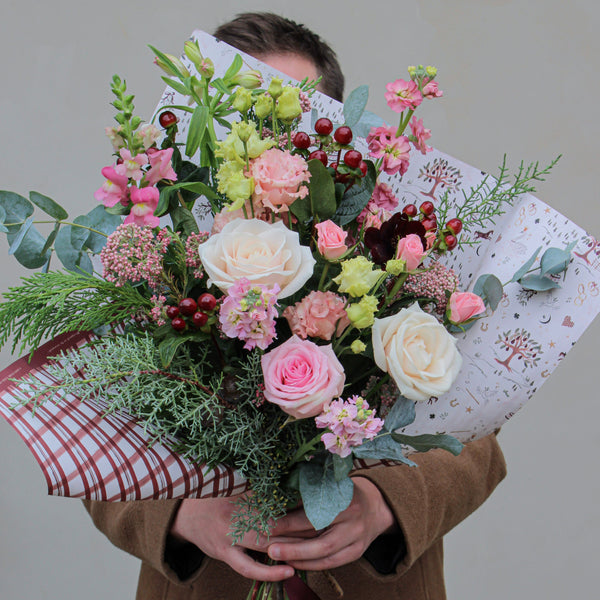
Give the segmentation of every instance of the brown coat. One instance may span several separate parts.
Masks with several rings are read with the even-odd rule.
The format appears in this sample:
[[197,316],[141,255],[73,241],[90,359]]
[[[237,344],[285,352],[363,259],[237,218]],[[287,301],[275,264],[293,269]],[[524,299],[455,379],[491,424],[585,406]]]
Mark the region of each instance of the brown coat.
[[[469,443],[458,458],[439,450],[417,455],[418,469],[404,466],[378,468],[357,472],[378,486],[393,511],[405,537],[407,554],[391,575],[381,575],[363,558],[356,562],[334,570],[334,575],[344,590],[346,599],[393,600],[445,600],[442,537],[482,504],[505,475],[505,462],[494,434],[478,441]],[[251,583],[238,575],[223,563],[206,558],[190,578],[182,582],[164,559],[168,533],[179,505],[179,500],[126,502],[122,503],[85,502],[96,526],[118,547],[140,558],[142,563],[136,600],[244,600]],[[332,600],[336,598],[330,584],[320,572],[309,573],[309,583],[323,600]]]

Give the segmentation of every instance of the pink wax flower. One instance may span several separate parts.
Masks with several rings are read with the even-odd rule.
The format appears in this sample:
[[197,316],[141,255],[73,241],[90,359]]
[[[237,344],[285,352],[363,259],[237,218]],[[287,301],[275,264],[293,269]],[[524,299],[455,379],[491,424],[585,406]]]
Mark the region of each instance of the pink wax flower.
[[310,341],[301,339],[294,335],[282,344],[264,355],[261,360],[265,386],[264,395],[267,401],[279,405],[284,412],[296,418],[314,417],[319,414],[328,403],[342,393],[345,381],[345,373],[331,346],[318,346]]
[[275,320],[277,316],[277,295],[281,289],[276,283],[272,288],[261,284],[253,284],[246,278],[240,278],[228,289],[219,311],[219,319],[223,333],[230,338],[236,338],[245,342],[244,348],[250,350],[256,347],[266,349],[276,337],[275,326]]
[[407,270],[411,271],[417,268],[423,259],[426,253],[419,235],[414,234],[410,234],[399,240],[395,258],[400,259],[405,261]]
[[308,188],[302,184],[309,181],[310,175],[306,161],[300,155],[292,155],[289,151],[272,148],[264,152],[258,157],[250,161],[249,175],[254,179],[255,188],[253,198],[259,200],[266,207],[277,213],[287,211],[289,206],[298,198],[304,198],[308,193]]
[[452,323],[457,324],[464,323],[469,320],[485,311],[485,305],[481,297],[471,292],[454,292],[450,297],[448,304],[447,313],[449,319]]
[[120,174],[111,166],[107,166],[102,169],[101,173],[106,179],[103,185],[93,194],[97,201],[101,201],[105,207],[114,207],[119,201],[125,205],[128,205],[128,180],[127,176]]
[[433,147],[428,147],[425,142],[431,137],[431,130],[424,128],[422,119],[417,120],[414,115],[410,122],[410,126],[413,139],[411,139],[415,147],[423,154],[432,151]]
[[125,148],[121,148],[119,152],[122,162],[115,167],[115,169],[118,173],[139,182],[144,174],[141,167],[148,163],[148,158],[146,154],[138,154],[134,156],[131,155],[130,151]]
[[423,81],[424,85],[422,89],[422,93],[425,98],[431,99],[443,96],[443,92],[438,89],[438,83],[435,81],[428,81],[428,78],[424,78]]
[[133,204],[131,211],[124,221],[125,224],[132,223],[142,226],[155,227],[159,225],[159,218],[153,214],[156,209],[158,204],[160,195],[159,190],[155,187],[138,188],[134,186],[130,191],[131,200]]
[[346,253],[348,248],[345,243],[348,233],[331,220],[326,220],[316,225],[317,233],[317,247],[322,256],[328,260],[334,260],[338,259]]
[[373,439],[383,427],[384,421],[375,417],[375,409],[370,410],[367,402],[361,397],[356,395],[345,401],[341,399],[334,400],[325,407],[323,411],[315,420],[317,428],[329,430],[321,436],[321,440],[329,451],[342,457],[350,456],[353,447],[359,446],[367,439]]
[[163,179],[175,181],[177,180],[177,175],[173,169],[171,161],[173,152],[173,148],[169,148],[155,152],[149,156],[150,169],[146,172],[145,179],[150,185],[154,185]]
[[313,291],[304,298],[292,306],[287,307],[283,312],[293,333],[304,339],[308,337],[314,337],[330,341],[334,333],[339,336],[350,323],[345,310],[345,299],[332,292]]
[[385,98],[389,107],[395,112],[400,113],[407,109],[415,109],[422,101],[422,96],[416,83],[413,80],[407,81],[399,79],[386,85],[387,92],[385,94]]

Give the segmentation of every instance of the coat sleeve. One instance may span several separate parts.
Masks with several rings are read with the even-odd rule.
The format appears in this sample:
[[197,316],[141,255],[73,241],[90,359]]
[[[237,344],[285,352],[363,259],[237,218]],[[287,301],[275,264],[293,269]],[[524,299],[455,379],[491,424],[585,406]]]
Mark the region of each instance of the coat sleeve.
[[[459,456],[454,456],[444,450],[434,450],[420,454],[414,454],[409,457],[419,466],[379,467],[357,471],[353,475],[367,478],[377,486],[393,512],[401,531],[401,536],[396,537],[396,544],[402,547],[390,548],[390,538],[384,541],[388,555],[396,555],[396,562],[389,571],[402,576],[423,553],[481,505],[506,475],[506,464],[495,433],[481,439],[467,444]],[[374,561],[369,557],[369,561],[380,573],[377,546],[370,548]]]

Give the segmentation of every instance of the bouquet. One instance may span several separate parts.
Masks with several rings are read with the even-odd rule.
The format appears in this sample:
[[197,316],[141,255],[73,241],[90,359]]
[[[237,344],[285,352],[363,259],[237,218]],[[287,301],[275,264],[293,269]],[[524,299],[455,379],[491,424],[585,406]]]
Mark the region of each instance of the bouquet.
[[[441,155],[423,163],[434,151],[428,144],[431,133],[415,115],[420,104],[441,97],[434,68],[421,66],[409,68],[407,78],[390,82],[385,93],[390,109],[399,115],[391,126],[367,111],[365,86],[354,91],[335,118],[325,110],[314,80],[292,85],[275,76],[267,84],[257,69],[244,70],[244,59],[236,53],[221,75],[196,38],[186,42],[183,60],[153,49],[168,88],[153,122],[145,124],[135,114],[133,98],[119,77],[113,77],[116,126],[107,129],[116,161],[102,170],[105,181],[95,194],[99,206],[72,221],[54,200],[33,192],[28,200],[8,191],[0,194],[0,226],[7,233],[11,252],[25,267],[43,270],[9,291],[0,307],[0,341],[37,349],[45,338],[81,332],[74,347],[44,366],[45,376],[20,379],[14,396],[33,411],[71,396],[98,405],[107,418],[126,415],[140,426],[153,447],[168,446],[177,456],[207,469],[233,468],[241,477],[228,493],[248,486],[253,493],[239,497],[239,509],[231,528],[234,540],[249,531],[268,532],[269,524],[300,501],[316,530],[326,527],[350,504],[354,487],[350,475],[357,465],[412,464],[410,452],[441,448],[460,453],[462,442],[431,418],[433,407],[470,376],[474,358],[459,351],[457,340],[473,339],[476,328],[486,331],[492,315],[513,294],[527,301],[559,289],[578,243],[593,243],[571,231],[557,235],[560,246],[540,245],[529,257],[521,251],[517,263],[507,254],[496,272],[468,272],[481,248],[488,249],[495,226],[516,210],[554,165],[522,167],[511,180],[504,165],[497,178],[484,177],[466,193],[461,188],[462,171]],[[486,359],[498,375],[541,368],[541,342],[527,328],[507,325],[494,344],[505,356]],[[466,430],[458,428],[464,442],[501,425],[495,414]],[[56,225],[46,239],[34,228],[34,205],[52,217]],[[528,397],[537,387],[536,379],[518,380]],[[409,168],[428,188],[415,191]],[[50,271],[54,254],[63,264],[65,271]],[[185,494],[202,496],[202,485]],[[450,422],[442,409],[432,416]]]

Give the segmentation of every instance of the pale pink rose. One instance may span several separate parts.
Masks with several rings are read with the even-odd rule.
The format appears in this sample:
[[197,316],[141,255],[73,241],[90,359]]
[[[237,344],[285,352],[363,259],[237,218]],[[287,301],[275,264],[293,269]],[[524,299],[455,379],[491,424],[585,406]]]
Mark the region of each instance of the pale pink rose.
[[306,161],[300,155],[293,155],[287,150],[283,151],[276,148],[272,148],[264,152],[258,157],[250,161],[249,175],[253,178],[255,186],[253,198],[260,200],[264,206],[276,212],[285,212],[292,203],[298,198],[304,198],[308,193],[308,187],[302,184],[309,181],[310,175]]
[[481,297],[471,292],[454,292],[450,297],[448,305],[449,320],[456,324],[463,323],[485,311],[485,305]]
[[288,322],[292,332],[302,338],[315,337],[330,341],[334,333],[339,336],[350,323],[344,308],[346,300],[332,292],[312,291],[310,294],[294,305],[286,308],[283,313]]
[[333,399],[341,395],[345,381],[345,373],[331,346],[318,346],[313,342],[301,339],[294,335],[278,347],[263,355],[261,360],[265,386],[264,395],[267,401],[279,405],[284,412],[296,418],[313,417],[321,413],[326,405]]
[[316,225],[318,235],[317,242],[318,249],[322,256],[328,260],[335,260],[341,257],[347,252],[348,248],[345,243],[348,233],[331,220],[327,220]]
[[395,258],[400,259],[405,261],[407,270],[411,271],[417,268],[423,259],[426,253],[420,237],[415,234],[410,234],[399,240]]

